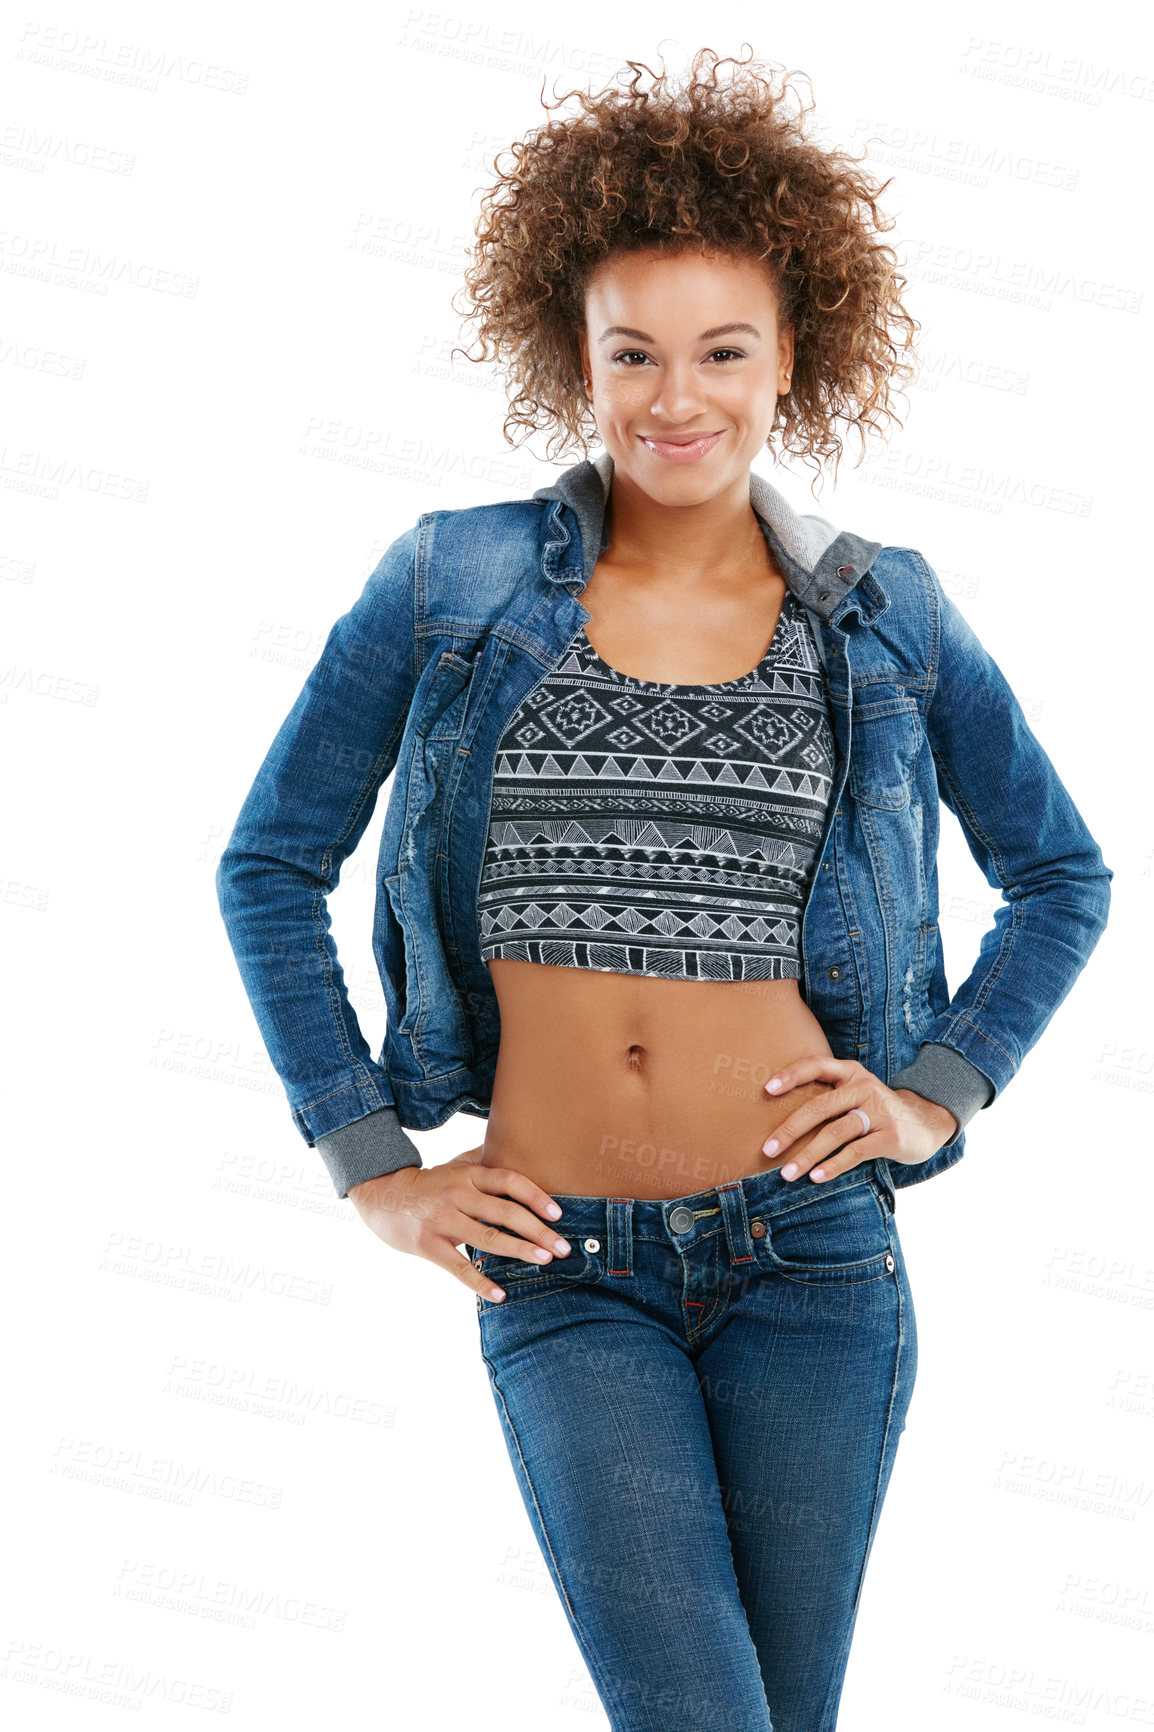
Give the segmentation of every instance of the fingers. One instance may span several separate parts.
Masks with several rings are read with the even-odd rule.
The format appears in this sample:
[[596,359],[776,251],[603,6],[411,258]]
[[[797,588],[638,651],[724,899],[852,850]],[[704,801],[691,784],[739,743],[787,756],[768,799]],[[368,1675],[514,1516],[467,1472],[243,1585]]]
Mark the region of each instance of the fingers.
[[[839,1119],[853,1107],[863,1104],[868,1090],[865,1086],[876,1081],[864,1068],[849,1061],[827,1061],[841,1068],[843,1079],[840,1086],[819,1087],[777,1126],[763,1144],[762,1153],[768,1157],[778,1156],[800,1138],[826,1125],[828,1121]],[[836,1144],[827,1138],[816,1151],[819,1155],[832,1151]],[[806,1081],[819,1079],[799,1078],[789,1084],[792,1089],[803,1085]],[[860,1134],[863,1128],[860,1120],[855,1120],[852,1128]],[[821,1058],[803,1061],[808,1066],[823,1063]]]
[[[563,1211],[547,1191],[516,1169],[476,1165],[469,1170],[468,1179],[474,1194],[460,1206],[468,1228],[466,1239],[459,1235],[456,1242],[466,1242],[490,1254],[521,1259],[529,1263],[543,1265],[571,1253],[571,1244],[550,1223],[562,1216]],[[484,1297],[498,1303],[506,1297],[504,1291],[486,1278],[469,1260],[456,1254],[454,1273]]]
[[854,1072],[864,1069],[856,1061],[840,1060],[828,1054],[815,1054],[792,1062],[768,1080],[764,1088],[768,1094],[779,1096],[802,1083],[814,1080],[847,1081]]
[[828,1126],[828,1135],[797,1152],[779,1171],[784,1180],[794,1180],[807,1174],[813,1183],[827,1182],[864,1161],[873,1159],[884,1152],[884,1138],[880,1131],[863,1135],[861,1121],[856,1114],[848,1114]]
[[[815,1093],[777,1126],[762,1147],[766,1158],[789,1156],[777,1169],[787,1182],[809,1172],[814,1182],[822,1182],[882,1152],[875,1141],[863,1153],[862,1146],[869,1128],[856,1110],[877,1093],[877,1079],[857,1062],[833,1059],[825,1055],[814,1055],[789,1065],[770,1080],[793,1090],[809,1081],[827,1080],[832,1085]],[[875,1101],[866,1115],[875,1129],[880,1115]]]
[[446,1254],[430,1253],[428,1260],[443,1268],[475,1293],[486,1299],[499,1302],[505,1298],[505,1292],[482,1274],[468,1257],[449,1246]]
[[478,1166],[470,1169],[468,1194],[455,1199],[462,1220],[467,1223],[467,1233],[455,1233],[454,1243],[465,1241],[494,1255],[517,1257],[525,1261],[542,1264],[570,1254],[571,1247],[561,1231],[550,1224],[563,1211],[537,1183],[515,1169]]
[[504,1194],[515,1198],[548,1220],[558,1220],[562,1213],[561,1208],[547,1192],[521,1172],[514,1169],[479,1165],[470,1171],[471,1181],[477,1189],[493,1194]]

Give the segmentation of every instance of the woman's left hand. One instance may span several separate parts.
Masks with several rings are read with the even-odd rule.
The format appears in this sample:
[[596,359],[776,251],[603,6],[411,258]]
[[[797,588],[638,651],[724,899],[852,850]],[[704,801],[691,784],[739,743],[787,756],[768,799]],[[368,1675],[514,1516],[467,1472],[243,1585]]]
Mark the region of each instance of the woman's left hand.
[[[804,1083],[817,1080],[833,1085],[814,1095],[777,1126],[762,1149],[769,1158],[788,1157],[778,1170],[787,1181],[807,1173],[815,1183],[830,1179],[866,1160],[882,1157],[904,1164],[917,1164],[929,1158],[954,1134],[958,1121],[948,1109],[907,1089],[891,1089],[860,1063],[820,1054],[791,1062],[766,1083],[766,1091],[775,1098]],[[789,1157],[791,1146],[806,1133],[814,1133],[804,1149]],[[865,1129],[856,1107],[868,1116],[870,1130]]]

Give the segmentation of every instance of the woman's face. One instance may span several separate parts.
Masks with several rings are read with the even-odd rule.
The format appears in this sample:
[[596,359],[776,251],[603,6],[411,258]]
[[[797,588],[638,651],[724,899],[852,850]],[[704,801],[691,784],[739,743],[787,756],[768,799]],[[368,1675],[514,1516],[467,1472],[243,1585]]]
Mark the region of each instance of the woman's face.
[[779,328],[774,283],[768,265],[747,255],[645,252],[612,254],[594,270],[587,286],[584,330],[578,333],[586,380],[592,381],[591,406],[601,440],[614,461],[615,480],[626,477],[654,500],[671,505],[701,504],[738,480],[746,483],[751,462],[768,441],[778,395],[788,391],[793,362],[793,333]]

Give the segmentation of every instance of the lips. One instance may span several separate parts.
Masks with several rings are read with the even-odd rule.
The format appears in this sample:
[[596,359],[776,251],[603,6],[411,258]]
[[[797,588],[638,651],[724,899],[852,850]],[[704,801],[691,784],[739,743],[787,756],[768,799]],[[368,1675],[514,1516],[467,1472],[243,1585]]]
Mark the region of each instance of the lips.
[[699,460],[714,448],[724,434],[724,429],[714,432],[708,432],[697,435],[687,435],[665,438],[641,436],[643,442],[650,451],[666,461],[679,462],[690,462]]

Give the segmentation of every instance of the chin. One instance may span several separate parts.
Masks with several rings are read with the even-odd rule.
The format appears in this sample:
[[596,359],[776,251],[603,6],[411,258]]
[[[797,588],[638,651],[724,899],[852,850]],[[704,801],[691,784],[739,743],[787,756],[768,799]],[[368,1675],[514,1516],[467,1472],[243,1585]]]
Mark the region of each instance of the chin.
[[731,463],[710,470],[707,459],[703,465],[664,465],[655,473],[654,465],[661,462],[656,458],[653,463],[621,463],[614,457],[614,473],[623,473],[646,495],[658,502],[673,505],[686,505],[702,503],[716,496],[739,475],[748,474],[748,463],[737,468]]

